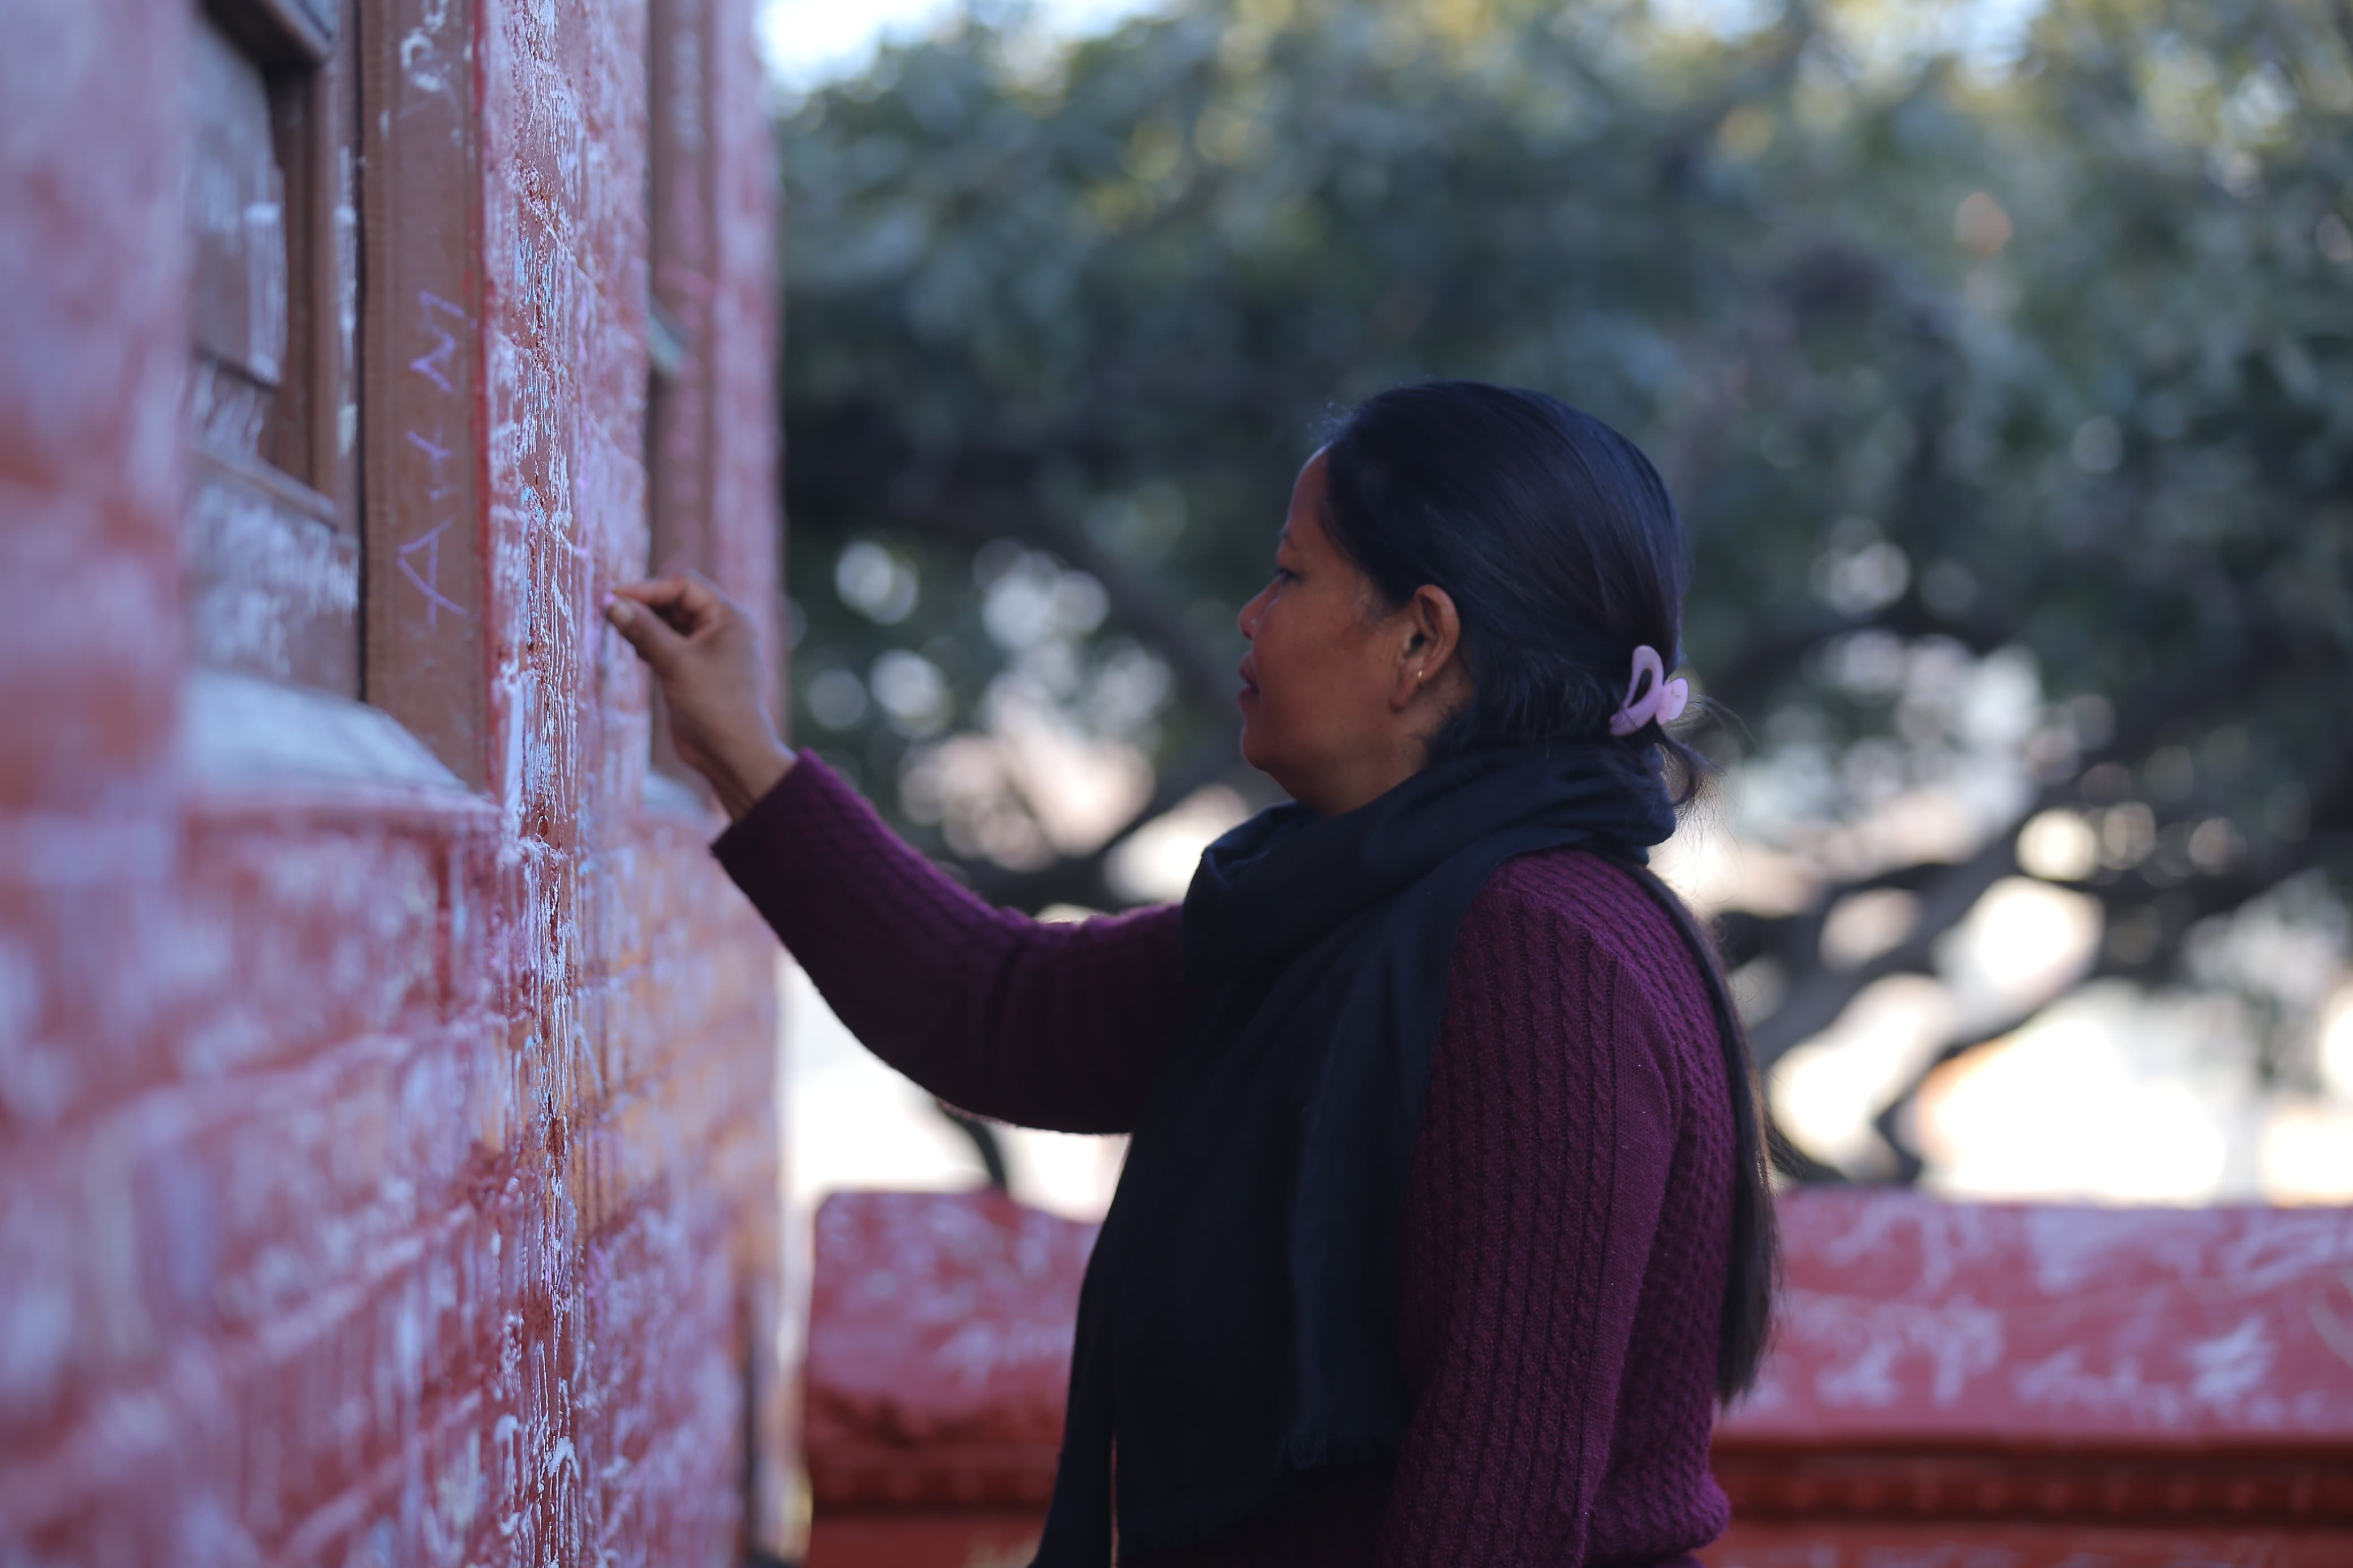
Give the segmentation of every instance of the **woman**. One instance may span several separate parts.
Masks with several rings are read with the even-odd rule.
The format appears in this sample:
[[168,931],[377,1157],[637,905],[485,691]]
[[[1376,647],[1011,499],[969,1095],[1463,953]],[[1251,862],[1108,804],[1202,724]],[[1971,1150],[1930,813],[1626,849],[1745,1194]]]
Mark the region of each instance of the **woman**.
[[923,1087],[967,1110],[1024,1125],[1134,1136],[1082,1296],[1066,1434],[1039,1564],[1486,1564],[1686,1563],[1727,1518],[1706,1463],[1714,1406],[1750,1383],[1767,1331],[1773,1226],[1746,1046],[1706,942],[1641,860],[1675,825],[1668,770],[1690,785],[1697,760],[1663,729],[1685,701],[1672,666],[1685,572],[1681,524],[1651,465],[1607,426],[1543,395],[1468,383],[1395,389],[1359,406],[1298,475],[1270,584],[1241,611],[1243,754],[1292,795],[1208,850],[1184,905],[1053,926],[985,907],[895,838],[837,776],[782,745],[756,704],[759,655],[742,613],[697,579],[667,579],[622,590],[613,618],[663,682],[680,752],[710,778],[734,821],[715,852],[861,1040]]

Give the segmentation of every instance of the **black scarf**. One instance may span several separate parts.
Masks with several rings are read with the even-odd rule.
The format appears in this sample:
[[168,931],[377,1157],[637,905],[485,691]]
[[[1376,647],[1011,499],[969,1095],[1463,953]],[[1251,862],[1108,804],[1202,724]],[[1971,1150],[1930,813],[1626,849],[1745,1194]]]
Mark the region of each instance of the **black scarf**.
[[1660,777],[1617,744],[1556,744],[1481,752],[1429,767],[1364,807],[1327,819],[1295,803],[1261,812],[1206,851],[1182,910],[1186,1006],[1179,1043],[1153,1080],[1082,1291],[1063,1447],[1037,1568],[1103,1568],[1112,1553],[1113,1453],[1116,1445],[1118,1539],[1123,1549],[1157,1550],[1196,1543],[1267,1506],[1303,1470],[1393,1456],[1411,1412],[1396,1352],[1400,1287],[1397,1235],[1459,928],[1475,894],[1507,858],[1577,843],[1634,858],[1673,831],[1674,813]]

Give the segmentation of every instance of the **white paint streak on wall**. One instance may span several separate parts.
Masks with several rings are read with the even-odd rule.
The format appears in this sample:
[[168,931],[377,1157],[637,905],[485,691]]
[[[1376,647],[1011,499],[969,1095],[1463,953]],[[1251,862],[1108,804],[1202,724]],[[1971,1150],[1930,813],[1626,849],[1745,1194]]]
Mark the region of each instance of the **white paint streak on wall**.
[[347,638],[355,621],[358,594],[358,549],[352,536],[275,503],[260,490],[209,472],[198,479],[185,520],[192,594],[188,608],[196,656],[205,662],[288,680],[297,674],[298,641],[308,634]]
[[247,784],[316,781],[366,782],[393,786],[415,786],[437,792],[462,792],[464,784],[407,731],[383,710],[307,689],[218,670],[197,669],[189,674],[183,708],[182,755],[195,782],[206,784]]
[[398,48],[400,67],[411,89],[423,93],[440,94],[450,90],[446,73],[454,62],[451,56],[461,61],[466,48],[460,40],[454,51],[444,35],[449,31],[449,0],[428,0],[415,27],[402,38]]
[[1815,1399],[1825,1408],[1889,1408],[1903,1399],[1906,1387],[1924,1384],[1936,1405],[1948,1409],[1958,1403],[1973,1380],[2000,1365],[2007,1344],[2001,1315],[1964,1300],[1930,1305],[1899,1301],[1875,1301],[1791,1289],[1783,1297],[1781,1338],[1812,1364]]

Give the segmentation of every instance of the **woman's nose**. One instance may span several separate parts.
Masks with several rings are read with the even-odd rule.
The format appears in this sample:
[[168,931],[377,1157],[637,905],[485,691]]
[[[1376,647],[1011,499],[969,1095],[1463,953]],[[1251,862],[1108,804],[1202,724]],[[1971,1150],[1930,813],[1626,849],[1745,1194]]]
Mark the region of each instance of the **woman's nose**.
[[1238,615],[1237,622],[1240,632],[1247,642],[1254,640],[1254,630],[1261,613],[1261,603],[1264,596],[1263,592],[1244,605]]

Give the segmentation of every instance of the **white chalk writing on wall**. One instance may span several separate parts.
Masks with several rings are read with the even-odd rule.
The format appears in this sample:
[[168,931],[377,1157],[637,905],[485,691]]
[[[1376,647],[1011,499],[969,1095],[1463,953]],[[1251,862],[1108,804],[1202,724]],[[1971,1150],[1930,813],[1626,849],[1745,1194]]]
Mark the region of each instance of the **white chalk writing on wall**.
[[[424,598],[427,628],[437,627],[438,615],[445,610],[466,618],[472,613],[440,590],[440,540],[459,519],[450,514],[438,516],[424,532],[399,544],[396,552],[398,570]],[[470,321],[465,309],[427,289],[418,294],[419,323],[426,333],[438,340],[429,350],[409,362],[408,368],[448,395],[457,392],[445,369],[454,361],[458,340],[441,320],[448,317],[462,330]],[[424,492],[428,504],[438,511],[442,501],[457,488],[446,479],[446,466],[456,454],[446,443],[442,427],[437,425],[430,437],[415,429],[405,432],[408,443],[425,455],[431,476]]]

